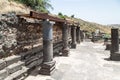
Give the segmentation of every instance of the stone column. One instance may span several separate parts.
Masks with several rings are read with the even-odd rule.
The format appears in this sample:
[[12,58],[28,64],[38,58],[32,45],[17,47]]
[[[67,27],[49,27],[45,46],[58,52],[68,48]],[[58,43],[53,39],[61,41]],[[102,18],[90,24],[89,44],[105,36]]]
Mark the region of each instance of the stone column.
[[68,25],[69,27],[68,31],[69,30],[68,36],[69,34],[68,43],[69,49],[71,46],[72,38],[71,40],[72,36],[71,38],[71,27],[72,26]]
[[44,20],[42,24],[43,28],[43,63],[40,70],[40,73],[44,75],[50,75],[54,72],[55,68],[55,61],[53,61],[53,27],[52,29],[54,22],[52,22],[45,20],[45,22]]
[[81,41],[83,41],[84,37],[83,31],[81,29],[80,31]]
[[71,27],[72,26],[68,25],[68,39],[71,39]]
[[71,28],[71,33],[72,41],[71,48],[76,48],[76,28],[77,27],[73,26]]
[[77,27],[76,32],[76,39],[77,43],[81,44],[80,43],[80,27]]
[[110,59],[113,60],[120,60],[120,56],[119,47],[119,33],[117,32],[119,32],[118,28],[112,28],[111,31],[111,50]]
[[68,56],[69,52],[68,41],[68,36],[69,36],[68,32],[69,26],[66,24],[63,25],[63,31],[62,29],[63,34],[62,32],[63,37],[62,35],[63,45],[63,49],[62,53],[64,53],[61,55],[65,56]]

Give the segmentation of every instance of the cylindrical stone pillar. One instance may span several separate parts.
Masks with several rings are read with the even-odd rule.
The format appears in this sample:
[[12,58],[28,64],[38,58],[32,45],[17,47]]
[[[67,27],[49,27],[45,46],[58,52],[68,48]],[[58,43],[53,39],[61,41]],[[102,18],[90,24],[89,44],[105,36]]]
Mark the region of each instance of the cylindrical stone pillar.
[[120,58],[119,45],[119,33],[117,32],[119,32],[118,28],[112,28],[111,31],[111,50],[110,59],[113,60],[117,60],[118,61],[119,60],[120,62]]
[[67,25],[69,26],[69,31],[68,36],[69,34],[68,43],[68,45],[70,49],[72,41],[71,32],[71,25]]
[[55,61],[53,61],[53,26],[54,22],[52,22],[45,20],[45,22],[44,20],[42,24],[43,30],[43,63],[40,70],[40,73],[45,75],[49,75],[54,71],[55,67]]
[[67,24],[64,24],[63,27],[62,33],[63,31],[62,35],[64,36],[62,36],[63,44],[63,51],[62,52],[64,56],[68,56],[69,52],[68,41],[69,33],[68,35],[68,30],[69,28]]
[[119,36],[118,29],[117,28],[113,28],[112,30],[111,28],[111,53],[113,53],[114,55],[114,53],[119,51]]
[[52,26],[53,28],[53,23],[51,23],[48,21],[44,21],[42,25],[43,27],[43,61],[46,62],[52,61],[53,57],[53,30]]
[[84,37],[83,31],[81,29],[80,31],[81,41],[83,41]]
[[68,40],[69,38],[68,42],[71,38],[71,26],[70,25],[66,25],[68,26]]
[[76,32],[76,39],[77,43],[80,43],[80,27],[77,27]]
[[71,33],[72,41],[71,48],[76,48],[76,28],[77,27],[73,26],[71,28]]

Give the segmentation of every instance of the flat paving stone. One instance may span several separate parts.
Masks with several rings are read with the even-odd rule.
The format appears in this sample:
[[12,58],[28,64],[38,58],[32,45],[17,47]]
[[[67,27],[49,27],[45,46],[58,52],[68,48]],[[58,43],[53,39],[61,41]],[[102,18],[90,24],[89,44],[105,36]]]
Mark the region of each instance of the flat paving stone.
[[111,61],[109,60],[110,52],[105,50],[105,45],[102,43],[83,42],[81,44],[77,44],[77,48],[75,49],[71,49],[70,51],[70,55],[68,57],[64,57],[60,56],[61,57],[55,57],[54,59],[56,62],[56,71],[51,76],[47,76],[41,75],[36,72],[38,72],[37,70],[30,74],[25,80],[120,80],[120,61]]

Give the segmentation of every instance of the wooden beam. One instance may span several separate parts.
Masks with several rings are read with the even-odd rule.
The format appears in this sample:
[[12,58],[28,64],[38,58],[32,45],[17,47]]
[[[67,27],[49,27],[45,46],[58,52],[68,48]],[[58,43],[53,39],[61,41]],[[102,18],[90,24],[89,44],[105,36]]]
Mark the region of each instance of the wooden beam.
[[40,13],[32,11],[30,11],[30,14],[24,14],[20,15],[22,14],[16,16],[21,17],[23,17],[37,19],[42,20],[49,19],[51,21],[65,23],[70,24],[74,24],[74,21],[65,19],[63,19],[49,15],[48,13]]
[[59,19],[61,18],[51,16],[46,13],[39,13],[31,11],[30,14],[31,17],[39,19],[44,19],[42,20],[47,19],[51,20],[49,21],[62,22],[63,23],[67,21],[64,19]]

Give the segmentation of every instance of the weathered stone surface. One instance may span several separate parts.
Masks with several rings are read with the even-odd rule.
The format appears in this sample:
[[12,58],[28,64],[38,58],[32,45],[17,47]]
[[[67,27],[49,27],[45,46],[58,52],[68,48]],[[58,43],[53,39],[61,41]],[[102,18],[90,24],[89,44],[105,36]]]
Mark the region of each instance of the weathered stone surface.
[[119,50],[119,32],[118,28],[112,28],[111,31],[111,54],[114,54],[114,52],[118,52]]
[[65,49],[61,52],[63,53],[62,56],[68,56],[70,52],[70,50],[66,48],[67,49]]
[[76,27],[74,26],[73,25],[71,31],[72,41],[71,48],[74,48],[75,50],[76,46]]
[[17,71],[22,69],[22,65],[23,67],[25,63],[20,61],[19,62],[12,64],[6,68],[8,72],[8,74],[11,74]]
[[6,62],[5,61],[1,59],[0,62],[0,70],[4,69],[6,66]]
[[55,63],[57,62],[54,61],[50,61],[52,62],[45,62],[43,63],[39,72],[41,73],[39,74],[47,75],[51,75],[55,70]]
[[34,67],[36,67],[37,63],[37,60],[32,62],[28,65],[26,66],[30,69]]
[[119,32],[118,28],[112,28],[111,31],[111,48],[110,53],[111,51],[110,58],[112,60],[120,60],[120,56],[119,47]]
[[21,60],[21,57],[16,55],[12,55],[14,56],[11,56],[5,59],[7,66],[8,66]]
[[13,46],[14,47],[17,45],[16,36],[17,29],[13,27],[11,27],[14,23],[14,26],[17,22],[17,15],[16,17],[15,13],[9,13],[7,14],[1,15],[0,20],[0,46],[1,44],[0,51],[0,55],[1,57],[5,57],[5,56],[9,55],[9,52],[10,54],[13,50]]
[[74,48],[76,48],[76,44],[72,44],[71,47],[72,48],[76,49]]
[[17,71],[17,72],[14,73],[5,78],[4,80],[24,80],[19,78],[23,77],[24,79],[28,74],[27,75],[28,68],[24,67],[22,67],[22,69]]
[[110,50],[111,48],[111,43],[107,43],[106,45],[106,49],[104,50]]
[[5,79],[8,75],[7,72],[8,71],[4,69],[0,71],[0,80],[4,80],[4,77]]
[[39,59],[37,56],[33,56],[24,62],[26,63],[24,64],[28,65],[33,62]]
[[66,24],[64,24],[63,29],[63,34],[62,32],[63,36],[63,47],[62,51],[63,55],[69,54],[68,39],[69,35],[68,32],[69,26]]
[[44,59],[41,59],[37,60],[37,65],[35,66],[38,66],[42,64],[43,60]]
[[112,60],[116,61],[120,61],[120,52],[116,52],[113,54],[109,54],[111,55],[110,58]]
[[79,45],[80,43],[80,37],[81,39],[80,34],[80,27],[77,27],[76,32],[76,40]]

